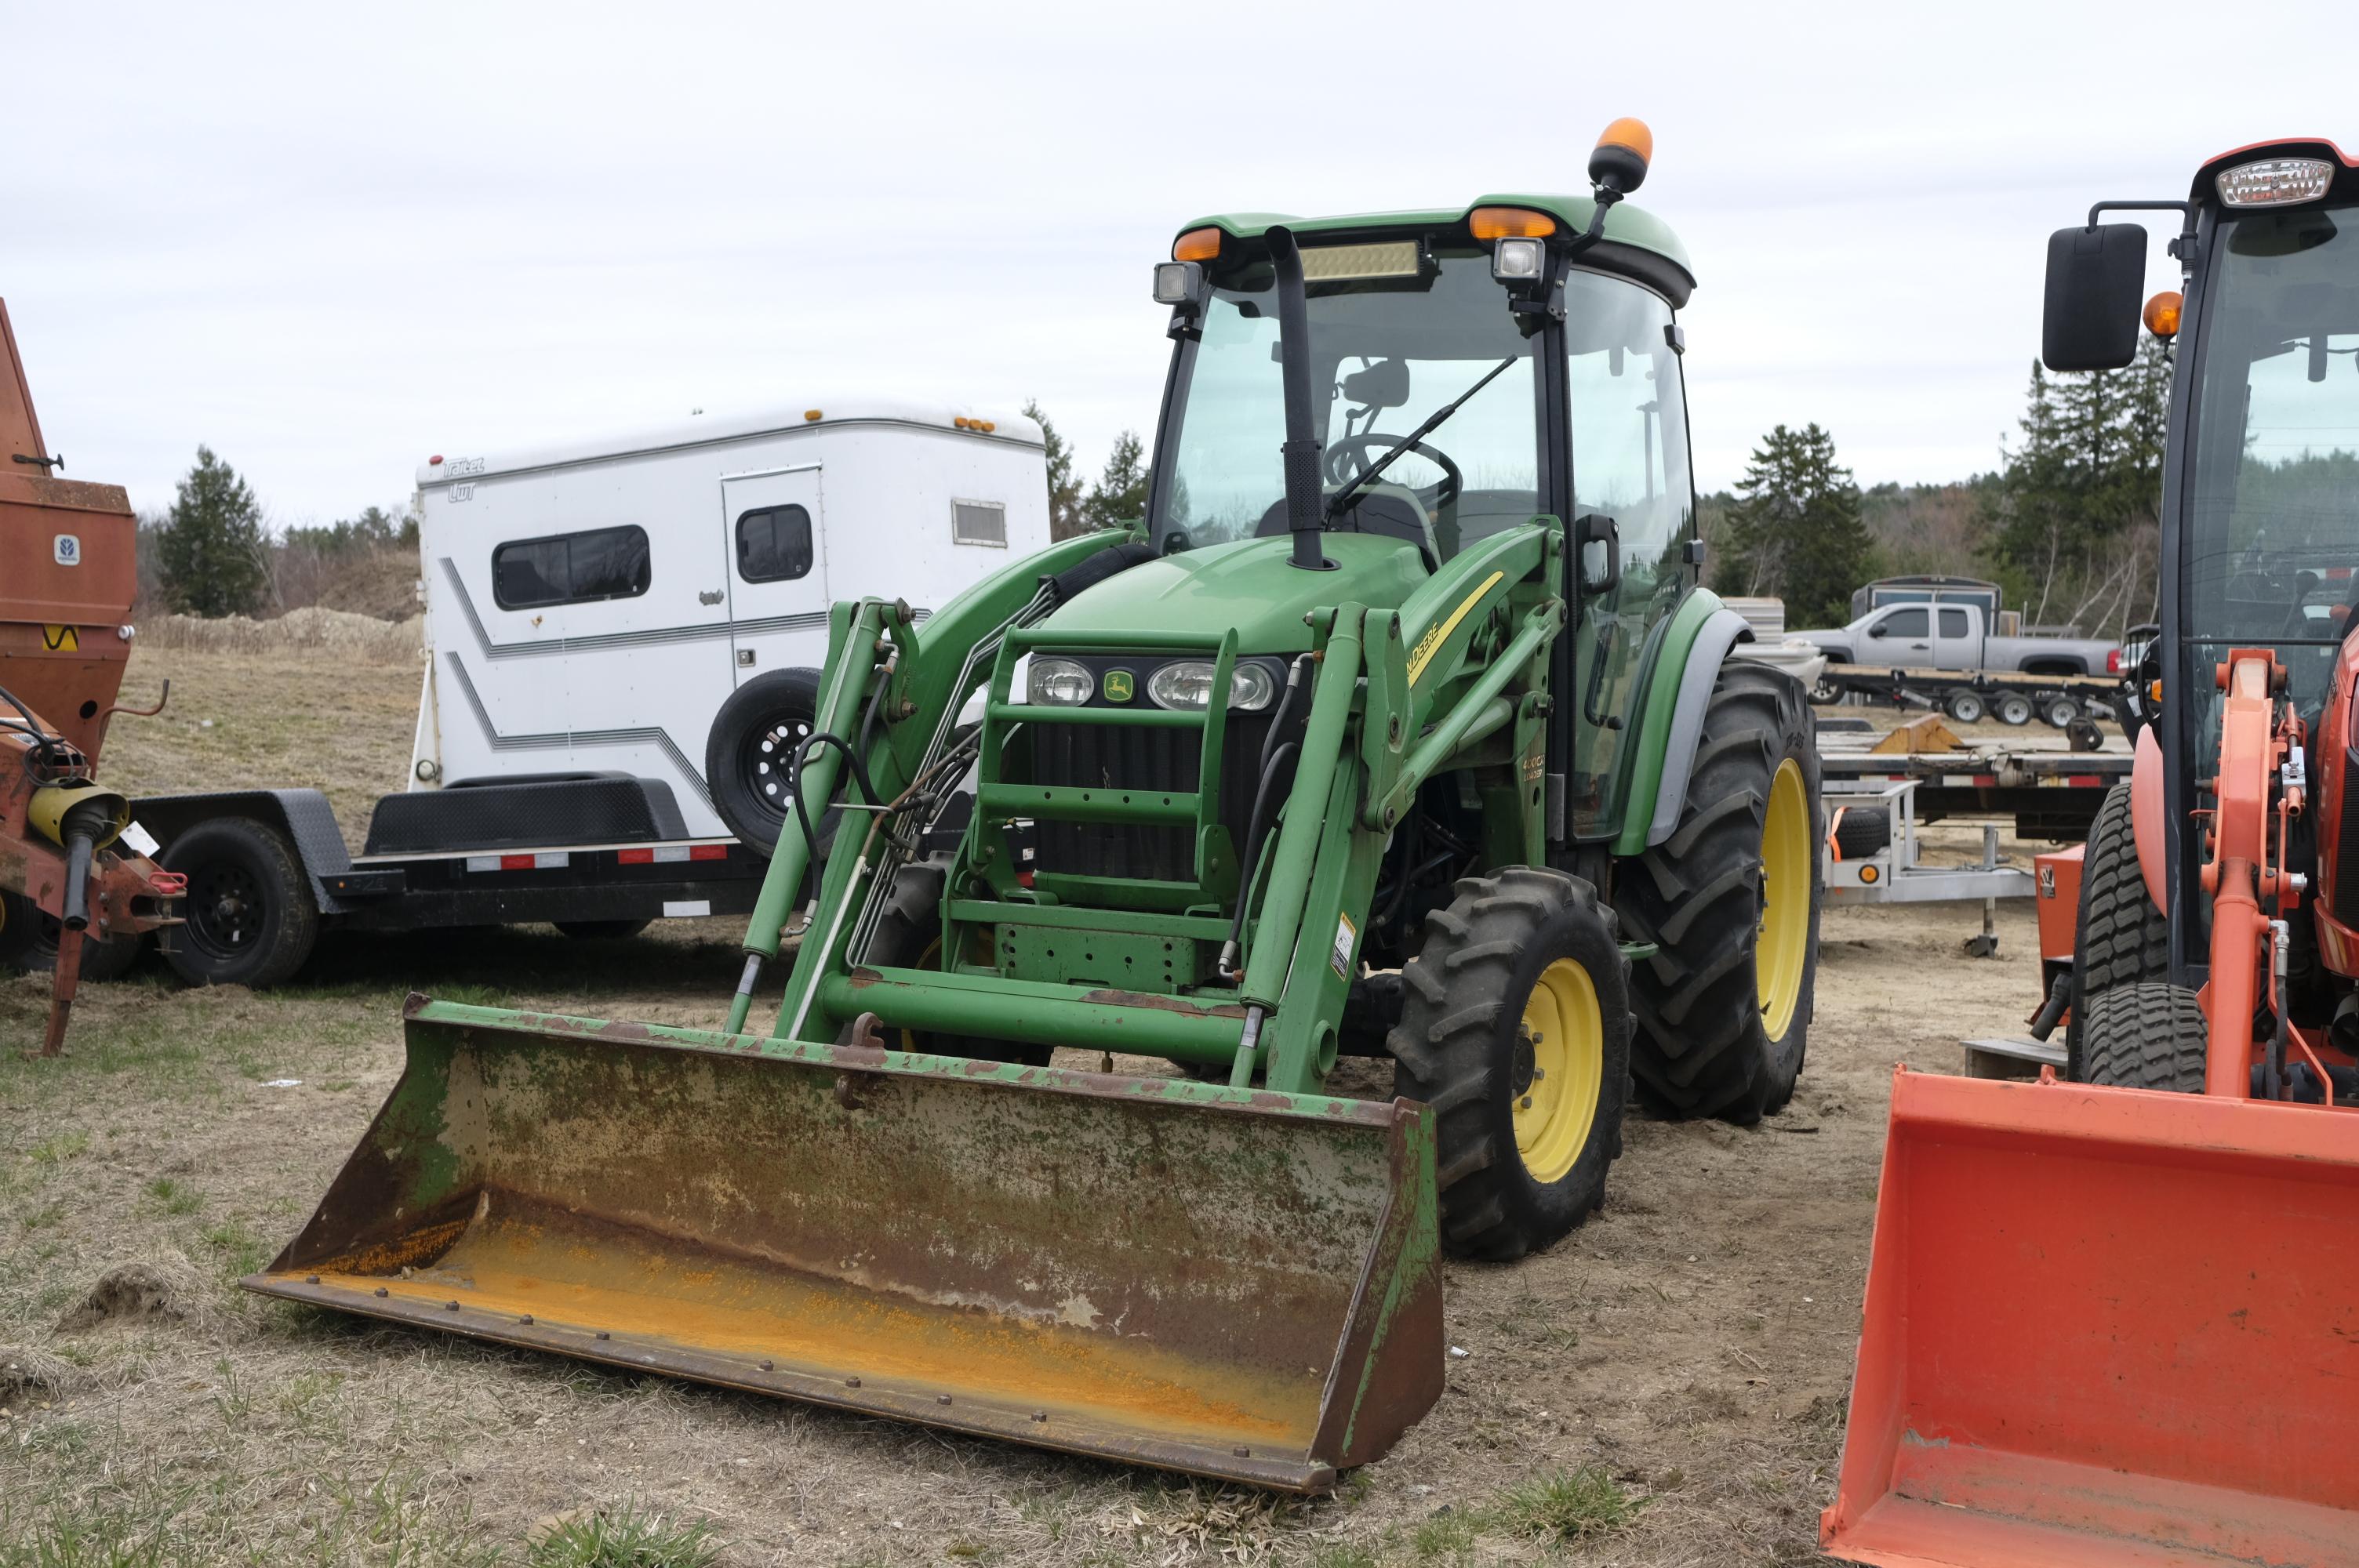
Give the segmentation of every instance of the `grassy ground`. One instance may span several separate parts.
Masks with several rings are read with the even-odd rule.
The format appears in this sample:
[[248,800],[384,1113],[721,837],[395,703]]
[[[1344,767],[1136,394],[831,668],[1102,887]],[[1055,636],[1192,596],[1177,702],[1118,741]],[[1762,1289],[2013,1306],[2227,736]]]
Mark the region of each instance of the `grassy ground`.
[[[735,975],[735,932],[717,923],[676,923],[627,944],[580,945],[540,928],[440,939],[329,940],[302,982],[274,993],[177,990],[153,965],[83,995],[70,1059],[0,1065],[0,1566],[264,1563],[1324,1564],[1566,1562],[1655,1567],[1812,1561],[1817,1513],[1832,1493],[1892,1064],[1954,1066],[1959,1034],[2016,1029],[2038,988],[2031,914],[2007,908],[1998,960],[1966,959],[1958,945],[1980,925],[1971,905],[1828,913],[1809,1067],[1793,1107],[1755,1130],[1633,1119],[1605,1211],[1560,1248],[1513,1267],[1450,1266],[1448,1392],[1389,1457],[1352,1476],[1338,1498],[1303,1503],[354,1321],[245,1295],[231,1281],[264,1262],[306,1217],[398,1075],[403,993],[717,1025]],[[352,829],[406,759],[416,666],[175,653],[173,706],[162,720],[120,720],[107,760],[115,784],[135,792],[261,783],[319,784]],[[45,996],[33,979],[0,979],[0,1043],[35,1036]],[[151,690],[158,671],[142,654],[130,689]]]

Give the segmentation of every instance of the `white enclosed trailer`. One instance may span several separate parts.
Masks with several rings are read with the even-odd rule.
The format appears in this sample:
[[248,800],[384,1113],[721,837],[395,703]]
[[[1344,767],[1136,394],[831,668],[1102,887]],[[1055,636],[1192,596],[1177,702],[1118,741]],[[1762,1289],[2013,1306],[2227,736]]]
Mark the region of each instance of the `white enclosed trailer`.
[[834,600],[880,592],[906,599],[922,616],[998,566],[1050,542],[1042,432],[1032,420],[1011,412],[874,401],[836,403],[738,419],[703,417],[631,438],[537,450],[435,457],[419,470],[429,665],[409,786],[612,772],[668,784],[690,836],[774,837],[779,802],[770,798],[761,825],[747,821],[751,802],[717,773],[761,766],[763,739],[733,697],[784,669],[815,670],[824,660],[828,611]]
[[1049,543],[1045,451],[1039,426],[1014,411],[870,401],[828,402],[759,417],[703,417],[636,437],[541,450],[434,456],[419,471],[429,660],[406,790],[380,798],[357,858],[318,791],[268,788],[140,800],[135,811],[190,889],[169,962],[191,981],[269,985],[292,976],[323,927],[398,930],[547,921],[580,936],[620,936],[657,918],[750,911],[788,801],[787,764],[810,727],[832,601],[872,595],[902,598],[922,617],[984,576]]

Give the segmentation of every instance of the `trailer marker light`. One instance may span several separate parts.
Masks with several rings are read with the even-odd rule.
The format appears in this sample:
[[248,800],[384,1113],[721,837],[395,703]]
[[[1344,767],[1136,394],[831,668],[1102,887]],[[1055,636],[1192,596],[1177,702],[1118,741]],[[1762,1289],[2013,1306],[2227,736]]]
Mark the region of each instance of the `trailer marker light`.
[[429,466],[440,466],[445,461],[443,454],[436,454],[429,457]]
[[726,860],[728,846],[721,844],[702,844],[690,847],[686,858],[690,860],[704,861]]
[[656,851],[650,849],[635,849],[617,851],[617,864],[651,864],[656,857]]
[[2254,161],[2222,172],[2214,180],[2223,203],[2235,209],[2291,204],[2316,200],[2325,195],[2332,182],[2332,166],[2325,160],[2311,158],[2275,158]]
[[822,410],[816,408],[811,408],[804,411],[803,416],[806,422],[817,422],[822,418]]
[[1879,873],[1876,866],[1871,863],[1862,865],[1857,873],[1862,883],[1873,883],[1878,880]]
[[1468,221],[1473,238],[1484,243],[1507,238],[1545,238],[1556,232],[1556,221],[1546,213],[1507,207],[1478,207],[1470,213]]
[[1216,259],[1220,253],[1222,242],[1222,232],[1216,227],[1209,226],[1190,231],[1179,236],[1172,247],[1172,259],[1180,262],[1207,262]]

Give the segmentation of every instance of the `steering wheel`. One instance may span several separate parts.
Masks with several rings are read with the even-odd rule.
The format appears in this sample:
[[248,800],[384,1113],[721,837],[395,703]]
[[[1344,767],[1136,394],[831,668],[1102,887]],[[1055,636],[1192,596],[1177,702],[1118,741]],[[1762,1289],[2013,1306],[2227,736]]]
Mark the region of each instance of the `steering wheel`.
[[[1376,432],[1341,437],[1329,446],[1323,456],[1322,466],[1327,481],[1339,485],[1349,482],[1384,453],[1401,442],[1402,438]],[[1462,472],[1447,454],[1421,440],[1409,444],[1405,449],[1426,459],[1442,470],[1443,477],[1436,486],[1431,509],[1436,535],[1454,545],[1457,535],[1457,506],[1463,489]]]

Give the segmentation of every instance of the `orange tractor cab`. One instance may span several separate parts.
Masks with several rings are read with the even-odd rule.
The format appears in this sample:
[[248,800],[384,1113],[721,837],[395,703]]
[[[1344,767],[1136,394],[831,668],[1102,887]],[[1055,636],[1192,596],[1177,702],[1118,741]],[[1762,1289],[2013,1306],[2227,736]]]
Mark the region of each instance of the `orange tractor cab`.
[[0,963],[24,964],[39,956],[52,971],[50,1009],[39,1051],[56,1054],[89,951],[109,957],[136,951],[128,938],[172,923],[182,881],[122,840],[130,827],[128,802],[95,783],[96,760],[116,703],[132,634],[127,621],[135,593],[135,522],[122,487],[68,480],[43,440],[4,304],[0,304]]
[[[2359,1564],[2359,165],[2322,140],[2250,146],[2210,161],[2184,201],[2104,202],[2050,240],[2043,360],[2060,372],[2117,369],[2132,362],[2141,319],[2175,354],[2161,520],[2160,630],[2140,676],[2155,719],[2086,845],[2068,982],[2042,1014],[2070,1013],[2067,1076],[2031,1083],[1897,1074],[1842,1474],[1821,1541],[1836,1557],[1886,1565]],[[2147,254],[2144,228],[2099,217],[2122,207],[2177,211],[2183,287],[2139,305]]]

